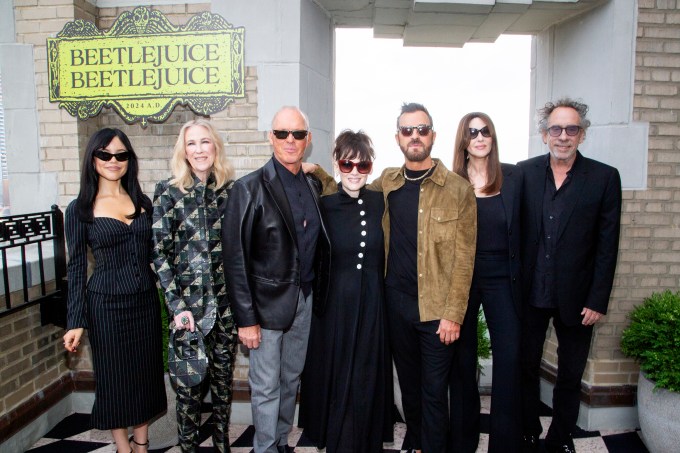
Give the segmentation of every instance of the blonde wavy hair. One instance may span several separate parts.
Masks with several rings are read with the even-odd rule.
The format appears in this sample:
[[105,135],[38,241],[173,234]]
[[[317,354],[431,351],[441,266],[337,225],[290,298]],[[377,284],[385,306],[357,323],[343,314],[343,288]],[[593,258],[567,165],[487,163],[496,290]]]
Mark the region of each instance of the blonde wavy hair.
[[186,158],[185,139],[186,132],[190,127],[197,126],[203,127],[207,130],[214,144],[216,153],[212,171],[215,178],[217,187],[220,188],[234,177],[234,169],[227,158],[224,147],[224,142],[215,128],[207,119],[199,118],[185,123],[180,130],[174,149],[173,155],[171,159],[171,169],[173,176],[169,183],[186,193],[194,184],[190,166]]

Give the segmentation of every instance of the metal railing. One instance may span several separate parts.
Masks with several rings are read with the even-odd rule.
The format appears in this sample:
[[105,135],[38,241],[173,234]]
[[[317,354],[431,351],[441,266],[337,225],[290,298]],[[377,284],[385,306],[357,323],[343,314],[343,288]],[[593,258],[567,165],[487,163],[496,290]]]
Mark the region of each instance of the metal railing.
[[[66,276],[66,258],[63,214],[57,205],[53,205],[51,211],[0,217],[0,252],[2,260],[2,277],[4,285],[5,308],[0,308],[0,318],[36,304],[41,304],[41,321],[43,325],[50,324],[65,326],[67,285]],[[15,288],[11,287],[9,254],[14,254],[16,250],[20,256],[21,278],[21,288]],[[54,283],[49,289],[45,271],[46,263],[53,266]],[[43,247],[52,246],[52,260],[46,260]],[[36,262],[38,269],[38,282],[33,276],[31,270],[32,261]],[[37,250],[37,258],[33,260],[28,258],[27,252],[29,248]],[[17,293],[21,289],[23,299]],[[37,291],[37,295],[29,295]]]

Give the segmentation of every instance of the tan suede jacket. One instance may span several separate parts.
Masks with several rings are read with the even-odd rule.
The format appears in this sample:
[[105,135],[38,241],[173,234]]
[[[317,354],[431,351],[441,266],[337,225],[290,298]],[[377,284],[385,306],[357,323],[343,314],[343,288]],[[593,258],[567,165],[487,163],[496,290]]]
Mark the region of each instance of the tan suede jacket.
[[[432,159],[437,164],[434,172],[422,182],[419,200],[417,273],[418,277],[418,293],[420,320],[425,321],[445,319],[462,324],[466,312],[475,259],[477,218],[475,194],[469,182],[446,168],[439,159]],[[371,190],[382,191],[384,195],[385,209],[382,222],[385,240],[385,253],[389,252],[390,227],[388,195],[404,185],[403,167],[399,168],[386,168],[380,177],[367,186]],[[313,173],[323,182],[325,195],[335,191],[334,180],[320,168]]]

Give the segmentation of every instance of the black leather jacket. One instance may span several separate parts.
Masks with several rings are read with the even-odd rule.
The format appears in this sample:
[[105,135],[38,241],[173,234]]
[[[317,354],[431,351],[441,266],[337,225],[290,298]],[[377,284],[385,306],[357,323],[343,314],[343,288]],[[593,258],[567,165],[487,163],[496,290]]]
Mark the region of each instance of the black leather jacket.
[[[228,295],[238,327],[246,327],[258,324],[263,328],[274,330],[285,330],[291,326],[295,316],[300,285],[300,265],[293,217],[282,183],[276,172],[273,159],[262,167],[235,182],[230,192],[222,227],[223,259],[227,283]],[[309,174],[307,178],[322,223],[317,244],[317,253],[329,254],[330,244],[319,206],[320,182]],[[328,269],[317,269],[314,294],[315,305],[326,298]]]

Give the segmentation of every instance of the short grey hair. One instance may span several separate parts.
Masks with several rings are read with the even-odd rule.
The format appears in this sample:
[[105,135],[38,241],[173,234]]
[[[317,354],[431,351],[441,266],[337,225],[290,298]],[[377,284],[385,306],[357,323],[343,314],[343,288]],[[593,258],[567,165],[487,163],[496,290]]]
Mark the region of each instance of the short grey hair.
[[584,103],[579,102],[567,97],[565,97],[553,102],[547,102],[542,109],[537,110],[538,125],[539,133],[543,133],[547,131],[548,127],[548,118],[554,110],[560,107],[565,107],[574,109],[579,114],[580,122],[580,126],[585,132],[591,123],[586,117],[589,107]]

